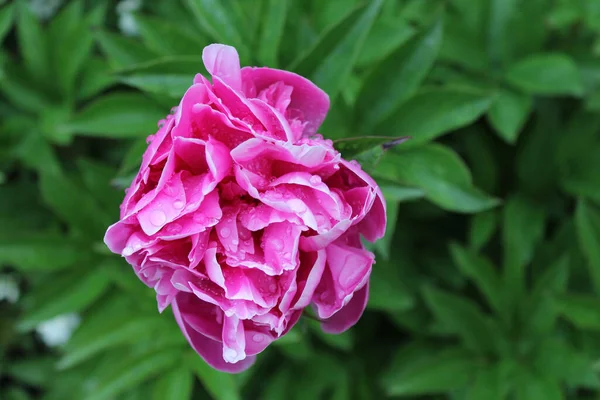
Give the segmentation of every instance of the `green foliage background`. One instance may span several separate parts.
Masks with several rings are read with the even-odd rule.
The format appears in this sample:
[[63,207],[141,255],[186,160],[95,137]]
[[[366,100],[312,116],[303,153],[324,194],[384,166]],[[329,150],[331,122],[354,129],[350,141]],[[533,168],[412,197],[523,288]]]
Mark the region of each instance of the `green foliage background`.
[[[0,269],[17,280],[23,296],[16,304],[0,303],[0,396],[4,399],[161,399],[381,399],[395,396],[414,399],[517,400],[597,399],[600,386],[600,250],[600,0],[264,0],[148,0],[134,16],[140,35],[131,38],[119,33],[114,1],[67,1],[53,18],[40,22],[24,1],[4,2],[0,14]],[[116,220],[124,189],[137,169],[146,140],[202,68],[201,49],[212,41],[236,45],[244,65],[261,65],[289,69],[309,77],[330,94],[333,108],[320,132],[331,139],[412,136],[409,141],[384,152],[379,139],[337,142],[346,157],[358,159],[382,186],[388,202],[389,223],[387,236],[373,247],[377,254],[368,309],[359,324],[341,336],[324,335],[315,321],[304,318],[292,332],[265,351],[254,368],[235,376],[213,371],[190,350],[168,310],[159,316],[153,296],[119,257],[109,254],[101,241],[106,227]],[[34,328],[41,322],[74,311],[83,319],[68,344],[54,349],[44,346]]]

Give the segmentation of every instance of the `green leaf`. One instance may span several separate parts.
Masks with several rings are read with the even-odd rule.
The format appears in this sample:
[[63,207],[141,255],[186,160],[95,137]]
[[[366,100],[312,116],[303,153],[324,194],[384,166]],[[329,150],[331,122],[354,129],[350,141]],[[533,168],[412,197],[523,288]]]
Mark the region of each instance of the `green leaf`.
[[278,68],[278,54],[285,24],[288,7],[288,0],[268,0],[266,5],[267,9],[262,28],[261,38],[259,42],[259,46],[257,58],[264,65],[274,68]]
[[488,118],[491,124],[498,133],[500,137],[510,144],[516,143],[519,134],[523,127],[532,108],[532,98],[528,95],[508,90],[500,90],[492,104],[488,112]]
[[510,378],[506,373],[506,369],[503,363],[497,363],[477,372],[474,383],[470,385],[467,393],[466,400],[504,400],[511,383]]
[[397,255],[390,260],[377,260],[377,268],[373,269],[370,279],[370,290],[369,301],[367,305],[369,309],[393,312],[394,313],[408,310],[414,305],[415,301],[412,290],[405,280],[403,274],[403,259]]
[[340,334],[330,334],[323,332],[319,324],[313,323],[309,323],[308,326],[310,331],[318,338],[324,343],[329,346],[346,352],[350,352],[353,348],[354,337],[351,330],[348,330]]
[[517,194],[508,199],[504,208],[502,233],[504,254],[503,260],[504,270],[504,278],[506,287],[511,293],[510,297],[513,301],[518,302],[525,289],[525,266],[531,262],[536,247],[543,237],[546,219],[544,208],[523,195]]
[[15,3],[5,5],[0,8],[0,43],[11,28],[13,23],[14,11],[15,7]]
[[575,216],[575,223],[577,231],[577,236],[580,249],[586,259],[591,279],[597,293],[600,293],[600,212],[587,202],[580,200],[577,205]]
[[377,167],[371,173],[376,177],[389,180],[404,185],[418,188],[423,190],[427,199],[446,210],[464,213],[471,213],[483,211],[494,207],[498,204],[498,200],[483,193],[472,185],[470,172],[464,163],[455,152],[448,148],[438,144],[429,144],[418,148],[413,148],[399,152],[389,151],[385,153]]
[[493,210],[488,211],[476,214],[470,219],[469,238],[469,246],[472,251],[479,251],[489,242],[496,231],[498,226],[498,222],[497,213]]
[[131,138],[147,136],[157,131],[157,122],[165,117],[166,111],[145,96],[137,93],[113,92],[98,99],[76,114],[65,126],[69,130],[83,135],[110,138]]
[[560,297],[557,301],[558,308],[563,317],[581,330],[600,331],[600,299],[596,296],[592,295],[576,294],[571,293]]
[[78,84],[78,99],[86,99],[92,97],[100,92],[116,83],[116,77],[111,74],[109,65],[104,59],[98,56],[93,56],[87,60],[81,72],[81,79]]
[[216,0],[186,0],[185,3],[195,17],[199,25],[205,33],[220,43],[231,45],[235,47],[239,53],[242,60],[247,58],[249,53],[244,37],[239,29],[244,28],[234,21],[235,16],[231,9],[237,6],[231,1],[224,2]]
[[384,387],[388,396],[396,396],[423,395],[449,392],[465,387],[471,380],[477,371],[477,364],[470,354],[461,349],[451,348],[417,359],[415,363],[411,360],[402,359],[406,355],[399,351],[384,376]]
[[483,354],[493,352],[497,346],[497,338],[500,333],[493,329],[490,319],[484,315],[476,304],[466,298],[457,296],[428,286],[424,291],[424,298],[426,303],[437,319],[450,331],[458,335],[462,340],[467,348]]
[[465,249],[455,243],[450,245],[450,251],[454,262],[462,274],[466,276],[474,282],[479,290],[485,297],[492,308],[501,315],[504,311],[504,289],[497,271],[489,260]]
[[186,400],[191,399],[193,388],[193,376],[191,371],[184,367],[179,367],[167,373],[159,378],[154,386],[153,395],[153,400]]
[[218,371],[214,369],[210,366],[195,353],[191,353],[186,356],[184,363],[192,369],[205,388],[215,400],[238,400],[242,398],[233,375]]
[[181,354],[173,349],[169,349],[156,353],[151,353],[132,359],[127,359],[127,362],[114,368],[110,374],[96,384],[85,399],[92,400],[106,400],[111,399],[127,390],[136,386],[148,379],[170,370],[180,361]]
[[95,34],[98,43],[113,69],[121,68],[137,64],[157,58],[158,54],[148,49],[140,43],[131,39],[118,34],[101,31],[97,31]]
[[[383,18],[373,25],[368,35],[356,62],[356,67],[365,67],[369,66],[373,63],[378,62],[386,58],[397,49],[402,46],[416,34],[416,29],[409,24],[396,18],[391,18],[387,19]],[[386,14],[382,11],[382,15]]]
[[516,400],[563,400],[564,398],[559,381],[536,375],[530,373],[526,373],[519,376],[519,382],[517,390]]
[[78,169],[80,170],[83,182],[86,188],[103,208],[107,210],[117,210],[119,205],[123,199],[122,192],[115,190],[109,184],[116,174],[116,170],[108,165],[87,159],[82,159],[77,160]]
[[294,381],[294,376],[292,368],[278,368],[269,378],[269,384],[264,386],[263,390],[261,392],[260,399],[265,400],[280,400],[287,397]]
[[354,137],[339,139],[334,142],[334,147],[343,154],[344,158],[349,159],[360,157],[362,153],[367,153],[371,150],[377,147],[386,148],[392,147],[409,139],[405,137],[375,136],[364,136],[362,137]]
[[166,55],[196,55],[200,53],[202,47],[208,44],[208,41],[199,35],[192,35],[174,23],[176,21],[170,21],[145,15],[135,15],[134,19],[139,30],[143,42],[148,48],[157,54]]
[[408,146],[420,145],[459,128],[471,124],[486,112],[491,103],[490,97],[485,94],[457,88],[447,88],[439,89],[435,88],[420,91],[404,104],[388,118],[376,127],[375,131],[384,135],[396,136],[407,135],[412,138]]
[[13,361],[8,366],[6,373],[17,380],[32,386],[42,387],[46,387],[48,382],[53,374],[56,372],[54,368],[54,358],[49,357],[41,357],[29,358]]
[[119,79],[125,84],[150,93],[160,94],[164,94],[175,99],[181,98],[192,83],[192,78],[187,74],[170,74],[166,75],[162,74],[133,74]]
[[518,8],[519,4],[517,0],[492,0],[490,3],[487,44],[489,56],[494,66],[502,67],[505,61],[509,59],[511,52],[510,46],[512,37],[507,34],[510,27],[510,22]]
[[488,57],[487,56],[483,37],[471,27],[470,27],[463,22],[463,18],[457,16],[453,17],[451,13],[445,13],[445,24],[444,35],[439,57],[440,61],[453,65],[458,66],[466,71],[479,73],[483,72],[487,73],[490,70]]
[[506,74],[507,81],[515,86],[528,93],[540,95],[567,95],[582,96],[584,89],[579,71],[573,60],[568,56],[564,54],[554,53],[542,53],[530,56],[510,66]]
[[363,130],[371,129],[392,114],[397,108],[414,94],[429,71],[438,53],[442,36],[442,23],[440,18],[429,30],[406,46],[402,47],[393,53],[374,69],[364,83],[358,99],[357,109],[361,110],[360,117],[362,122]]
[[315,84],[327,92],[333,101],[348,78],[361,50],[366,37],[381,7],[383,0],[374,0],[367,5],[356,8],[336,25],[322,35],[314,46],[296,60],[289,69],[293,70],[303,76],[311,78]]
[[24,59],[25,65],[36,81],[43,80],[46,76],[48,60],[46,36],[43,31],[40,23],[31,11],[27,2],[22,0],[17,3],[19,7],[16,25],[17,25],[17,34],[20,53]]
[[0,264],[6,264],[24,272],[29,271],[51,271],[64,269],[72,265],[81,259],[81,247],[76,243],[68,241],[63,237],[55,234],[47,234],[29,235],[26,237],[13,236],[0,238]]
[[28,330],[33,328],[39,323],[45,321],[62,314],[81,311],[96,300],[105,292],[108,287],[109,281],[106,275],[101,270],[93,270],[91,272],[82,277],[70,287],[66,290],[58,294],[53,298],[44,304],[39,304],[33,311],[24,314],[18,325],[19,329],[24,330]]

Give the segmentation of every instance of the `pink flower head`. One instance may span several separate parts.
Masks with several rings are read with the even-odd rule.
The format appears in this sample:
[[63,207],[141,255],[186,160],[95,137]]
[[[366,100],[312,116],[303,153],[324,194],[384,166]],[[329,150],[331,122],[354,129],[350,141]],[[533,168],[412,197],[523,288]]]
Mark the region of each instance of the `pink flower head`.
[[158,132],[151,136],[138,174],[128,190],[120,209],[120,220],[108,229],[104,240],[110,250],[125,257],[141,280],[156,291],[159,311],[171,305],[178,324],[192,347],[215,369],[237,373],[249,367],[257,354],[291,329],[306,306],[313,305],[325,332],[340,333],[354,325],[363,313],[368,297],[368,280],[375,256],[362,246],[360,235],[371,242],[383,236],[386,222],[384,198],[376,183],[354,162],[346,162],[328,141],[315,133],[328,112],[329,97],[308,80],[290,72],[266,68],[240,68],[238,54],[233,47],[215,44],[204,48],[203,60],[213,82],[198,74],[174,113],[161,122]]

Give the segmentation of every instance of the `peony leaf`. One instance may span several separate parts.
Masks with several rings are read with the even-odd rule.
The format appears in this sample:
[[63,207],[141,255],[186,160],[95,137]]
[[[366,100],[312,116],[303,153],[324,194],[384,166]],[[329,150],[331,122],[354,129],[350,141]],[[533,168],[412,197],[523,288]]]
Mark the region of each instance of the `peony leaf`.
[[214,400],[237,400],[241,399],[238,387],[233,375],[218,371],[214,369],[207,364],[195,353],[190,353],[185,357],[184,362],[196,375],[204,387],[211,395]]
[[0,8],[0,41],[1,43],[5,36],[8,33],[12,26],[14,17],[15,3],[10,4],[6,4]]
[[22,57],[26,68],[37,81],[43,80],[47,75],[48,55],[48,45],[46,36],[43,31],[40,23],[36,17],[31,11],[28,3],[24,1],[17,2],[18,8],[18,13],[16,23],[19,48]]
[[347,81],[373,23],[383,3],[383,0],[373,0],[366,6],[360,6],[352,11],[336,25],[322,35],[314,46],[294,62],[289,69],[311,79],[329,95],[333,102],[339,93],[343,84]]
[[582,96],[584,89],[579,70],[574,61],[568,55],[557,53],[540,53],[528,57],[510,66],[506,74],[507,81],[513,85],[528,93],[540,95],[567,95]]
[[158,56],[155,52],[148,49],[138,42],[114,33],[102,31],[97,31],[95,36],[102,51],[113,69],[121,68],[144,62],[149,60],[154,59]]
[[362,130],[367,131],[388,117],[403,103],[413,95],[431,68],[439,50],[442,37],[442,22],[439,18],[429,30],[406,46],[402,47],[394,52],[377,67],[372,72],[363,83],[362,89],[358,97],[357,109],[361,110],[360,114]]
[[164,19],[145,15],[135,15],[134,19],[140,32],[141,38],[145,45],[151,50],[157,54],[164,55],[198,55],[202,47],[208,44],[208,40],[196,33],[192,35],[173,22],[165,21]]
[[516,143],[518,136],[524,125],[532,109],[532,98],[528,95],[508,90],[500,90],[493,102],[487,114],[489,120],[491,124],[498,133],[502,139],[511,144]]
[[384,15],[371,29],[356,63],[357,67],[367,67],[386,58],[392,53],[402,46],[409,40],[415,36],[417,30],[408,23],[400,19],[392,18],[387,19]]
[[260,62],[267,66],[274,68],[278,68],[278,52],[284,29],[288,7],[289,0],[268,0],[267,13],[262,26],[262,33],[257,57]]
[[73,265],[78,261],[82,259],[81,248],[75,243],[64,240],[64,237],[54,234],[45,234],[29,235],[25,237],[14,236],[14,232],[10,237],[4,237],[0,238],[0,264],[6,264],[22,271],[51,271],[64,269]]
[[559,311],[564,318],[580,329],[592,331],[596,332],[600,331],[600,300],[597,296],[580,294],[569,294],[561,297],[557,300],[557,304]]
[[170,371],[163,375],[156,381],[152,395],[154,400],[187,400],[191,398],[193,391],[193,376],[191,371],[184,367],[178,367],[171,371]]
[[498,220],[496,212],[493,210],[488,211],[476,214],[470,219],[469,240],[469,247],[474,251],[478,251],[488,243],[492,238],[498,227]]
[[579,246],[587,262],[590,277],[596,290],[600,292],[600,212],[586,201],[580,200],[577,205],[575,216],[575,222]]

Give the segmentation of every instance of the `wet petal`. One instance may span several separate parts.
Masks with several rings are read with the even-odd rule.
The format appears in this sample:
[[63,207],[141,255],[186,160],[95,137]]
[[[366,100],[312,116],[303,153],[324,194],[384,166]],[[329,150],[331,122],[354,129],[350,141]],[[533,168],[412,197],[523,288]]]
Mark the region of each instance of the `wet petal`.
[[338,334],[345,331],[357,323],[364,311],[368,302],[369,286],[367,282],[364,287],[354,293],[353,297],[344,307],[329,318],[322,321],[321,327],[324,332],[332,334]]
[[219,77],[231,87],[235,90],[241,90],[242,86],[241,81],[240,63],[238,54],[235,48],[233,47],[220,44],[212,44],[204,48],[202,58],[207,71],[214,77]]

